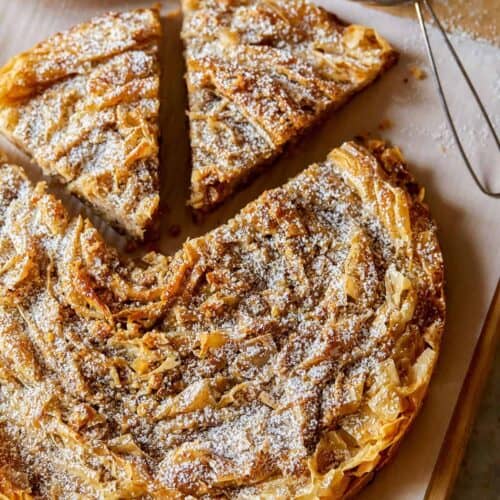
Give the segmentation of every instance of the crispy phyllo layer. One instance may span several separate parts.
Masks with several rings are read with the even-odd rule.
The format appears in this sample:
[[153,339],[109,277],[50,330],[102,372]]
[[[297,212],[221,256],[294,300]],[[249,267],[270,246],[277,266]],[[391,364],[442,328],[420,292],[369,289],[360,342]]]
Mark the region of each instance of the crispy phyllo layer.
[[46,174],[56,176],[73,193],[89,204],[104,218],[118,229],[139,240],[151,225],[159,205],[158,155],[159,81],[158,43],[161,33],[159,13],[151,9],[139,9],[123,13],[110,13],[53,36],[28,51],[13,57],[0,71],[0,130],[34,159]]
[[354,94],[366,86],[396,61],[396,54],[387,42],[372,29],[363,26],[342,24],[336,17],[306,0],[183,0],[184,21],[182,35],[185,44],[191,147],[192,151],[191,206],[198,211],[211,210],[280,154],[286,144],[294,140],[329,111],[338,107]]
[[264,193],[228,223],[202,237],[187,241],[172,258],[151,252],[138,261],[125,261],[106,245],[88,220],[69,218],[61,204],[46,192],[43,184],[33,187],[17,166],[0,166],[0,428],[3,451],[0,455],[0,493],[14,498],[187,498],[340,498],[358,491],[391,456],[421,406],[437,357],[444,323],[443,264],[435,226],[423,201],[423,192],[410,175],[398,149],[373,140],[365,146],[350,142],[332,151],[323,163],[313,165],[282,187]]

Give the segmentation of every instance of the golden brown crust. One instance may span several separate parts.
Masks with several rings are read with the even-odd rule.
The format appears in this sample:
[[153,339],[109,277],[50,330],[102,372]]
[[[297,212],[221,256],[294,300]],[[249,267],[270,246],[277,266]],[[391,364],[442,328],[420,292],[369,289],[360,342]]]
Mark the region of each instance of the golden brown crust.
[[28,51],[12,58],[0,71],[0,130],[22,149],[33,157],[45,173],[56,176],[75,194],[94,207],[102,217],[122,231],[140,239],[152,222],[159,205],[158,155],[159,77],[158,42],[161,32],[159,13],[152,9],[139,9],[124,13],[110,13],[53,36]]
[[236,189],[279,155],[286,144],[294,140],[331,110],[337,108],[356,92],[362,89],[396,61],[396,53],[374,30],[361,26],[341,24],[333,15],[305,0],[232,0],[228,1],[206,0],[183,0],[184,21],[182,35],[186,49],[187,79],[192,157],[191,206],[200,211],[208,211],[221,202]]
[[342,498],[356,493],[393,453],[421,405],[437,357],[444,322],[443,265],[434,224],[423,201],[423,192],[408,172],[399,151],[376,140],[363,145],[350,142],[332,151],[324,163],[313,165],[283,187],[265,193],[226,224],[200,238],[188,241],[171,259],[150,253],[140,262],[124,262],[106,246],[88,221],[70,220],[59,202],[45,193],[43,184],[33,188],[17,167],[0,166],[0,432],[13,457],[0,463],[0,473],[9,466],[10,487],[45,497],[78,493],[88,498],[106,497],[184,498],[188,495],[209,498]]

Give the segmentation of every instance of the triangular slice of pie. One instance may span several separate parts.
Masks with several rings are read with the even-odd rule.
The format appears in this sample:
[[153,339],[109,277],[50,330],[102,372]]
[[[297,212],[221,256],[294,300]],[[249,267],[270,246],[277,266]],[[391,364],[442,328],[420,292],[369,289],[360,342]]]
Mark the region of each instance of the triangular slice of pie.
[[190,240],[171,258],[151,252],[139,262],[122,261],[87,220],[69,218],[61,204],[40,185],[34,188],[16,166],[0,165],[0,493],[10,498],[30,498],[20,493],[32,492],[36,498],[302,498],[347,498],[360,489],[393,454],[421,406],[438,354],[444,322],[443,264],[435,225],[423,200],[423,190],[412,180],[399,150],[375,141],[365,146],[350,142],[331,152],[324,162],[311,166],[284,186],[264,193],[226,224],[201,237]]
[[306,0],[183,0],[184,21],[182,35],[185,44],[192,164],[190,205],[200,211],[208,211],[225,199],[239,186],[276,158],[286,144],[294,140],[329,111],[338,107],[356,92],[366,86],[397,60],[396,52],[373,29],[356,25],[345,25],[333,15]]
[[159,78],[158,43],[161,33],[159,14],[155,9],[138,9],[128,12],[107,14],[53,36],[25,52],[12,58],[0,71],[0,130],[35,160],[46,174],[53,175],[66,184],[70,191],[92,206],[104,218],[121,231],[140,240],[152,222],[159,205],[159,165],[158,156]]

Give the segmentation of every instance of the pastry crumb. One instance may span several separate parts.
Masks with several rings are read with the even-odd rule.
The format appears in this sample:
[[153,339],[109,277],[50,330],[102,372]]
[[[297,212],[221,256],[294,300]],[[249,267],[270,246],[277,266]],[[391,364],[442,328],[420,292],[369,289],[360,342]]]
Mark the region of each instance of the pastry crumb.
[[418,66],[414,66],[410,67],[410,72],[413,77],[418,80],[423,80],[427,77],[427,73],[421,68]]
[[393,127],[393,122],[389,119],[384,119],[379,123],[378,128],[379,130],[384,131],[382,130],[387,130]]

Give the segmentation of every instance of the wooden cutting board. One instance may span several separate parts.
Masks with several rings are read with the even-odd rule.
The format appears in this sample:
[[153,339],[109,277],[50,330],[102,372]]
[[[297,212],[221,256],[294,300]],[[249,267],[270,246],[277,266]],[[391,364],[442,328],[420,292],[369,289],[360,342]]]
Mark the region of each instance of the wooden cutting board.
[[467,445],[488,378],[491,374],[491,369],[500,335],[500,282],[484,324],[482,332],[477,344],[447,432],[440,451],[426,495],[425,500],[442,500],[450,497],[454,486]]

